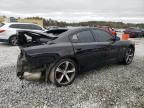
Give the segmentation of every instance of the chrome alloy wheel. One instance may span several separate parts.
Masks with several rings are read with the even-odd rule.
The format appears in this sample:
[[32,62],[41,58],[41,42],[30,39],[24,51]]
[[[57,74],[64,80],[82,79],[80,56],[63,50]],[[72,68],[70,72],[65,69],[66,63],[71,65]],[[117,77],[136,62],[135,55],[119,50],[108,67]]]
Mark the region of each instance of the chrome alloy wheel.
[[128,48],[127,52],[126,53],[125,60],[126,64],[130,64],[132,61],[134,56],[134,52],[133,48]]
[[74,80],[76,73],[76,67],[74,63],[70,61],[64,61],[58,65],[55,70],[55,78],[56,82],[62,85],[64,85],[68,84]]

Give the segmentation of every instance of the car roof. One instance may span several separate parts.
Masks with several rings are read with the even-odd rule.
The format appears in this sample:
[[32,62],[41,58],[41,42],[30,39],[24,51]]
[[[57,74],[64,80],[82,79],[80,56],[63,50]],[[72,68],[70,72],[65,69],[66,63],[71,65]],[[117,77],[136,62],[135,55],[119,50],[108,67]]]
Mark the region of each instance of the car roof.
[[[77,31],[77,30],[89,29],[89,28],[92,28],[92,27],[66,27],[66,28],[54,28],[47,31],[51,31],[51,30],[67,30],[67,31]],[[93,27],[94,28],[94,27]],[[95,28],[96,28],[96,27]]]
[[[66,39],[67,40],[68,40],[68,36],[71,35],[72,35],[77,32],[85,30],[94,29],[101,30],[105,31],[105,30],[95,27],[69,27],[71,28],[67,28],[69,29],[65,32],[57,36],[59,37],[54,41],[60,42],[64,42],[62,41]],[[109,32],[108,31],[108,33],[109,33]]]
[[68,30],[68,28],[51,28],[53,29],[48,29],[48,31],[55,30]]
[[73,31],[72,30],[76,31],[83,30],[91,29],[95,29],[102,30],[98,27],[72,27],[67,29],[69,30]]
[[59,29],[57,30],[64,29],[69,29],[70,30],[74,29],[87,28],[92,28],[90,27],[60,27],[58,28],[53,28],[50,30],[55,30]]
[[[95,28],[93,29],[98,29],[100,28],[92,27],[69,27],[71,28],[67,28],[67,31],[59,35],[64,35],[59,37],[61,37],[61,38],[66,36],[67,35],[72,34],[78,31],[85,30],[87,30],[91,28],[91,29]],[[57,30],[58,30],[58,29],[57,28]]]

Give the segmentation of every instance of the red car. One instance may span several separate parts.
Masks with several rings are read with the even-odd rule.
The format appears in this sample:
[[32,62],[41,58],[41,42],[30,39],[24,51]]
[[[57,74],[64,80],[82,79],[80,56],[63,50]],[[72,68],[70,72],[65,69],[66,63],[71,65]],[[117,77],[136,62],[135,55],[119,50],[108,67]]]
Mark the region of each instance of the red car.
[[108,26],[95,26],[106,31],[110,33],[114,36],[118,35],[117,34],[116,31],[112,28]]

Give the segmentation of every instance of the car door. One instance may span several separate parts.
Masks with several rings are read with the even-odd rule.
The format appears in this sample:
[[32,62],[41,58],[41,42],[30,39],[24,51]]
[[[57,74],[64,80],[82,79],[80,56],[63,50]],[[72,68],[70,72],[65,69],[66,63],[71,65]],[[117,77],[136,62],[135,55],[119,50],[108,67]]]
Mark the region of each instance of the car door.
[[99,44],[100,45],[105,47],[105,49],[104,60],[106,61],[110,60],[108,61],[114,61],[118,59],[119,47],[116,43],[118,41],[113,41],[112,39],[112,35],[107,32],[103,30],[97,29],[92,29],[92,31],[94,35],[95,40],[97,40]]
[[83,30],[81,31],[80,31],[76,33],[71,36],[71,39],[75,54],[75,56],[78,60],[83,68],[85,68],[93,66],[96,64],[101,62],[103,58],[105,52],[104,47],[104,46],[97,45],[100,44],[96,42],[93,36],[91,31],[89,30]]

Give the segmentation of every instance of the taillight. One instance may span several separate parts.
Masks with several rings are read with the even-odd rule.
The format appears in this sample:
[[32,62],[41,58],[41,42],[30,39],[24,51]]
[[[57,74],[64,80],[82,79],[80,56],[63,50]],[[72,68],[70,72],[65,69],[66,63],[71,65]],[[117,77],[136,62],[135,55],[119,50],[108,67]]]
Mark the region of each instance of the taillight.
[[4,29],[0,29],[0,33],[4,32],[5,30]]

